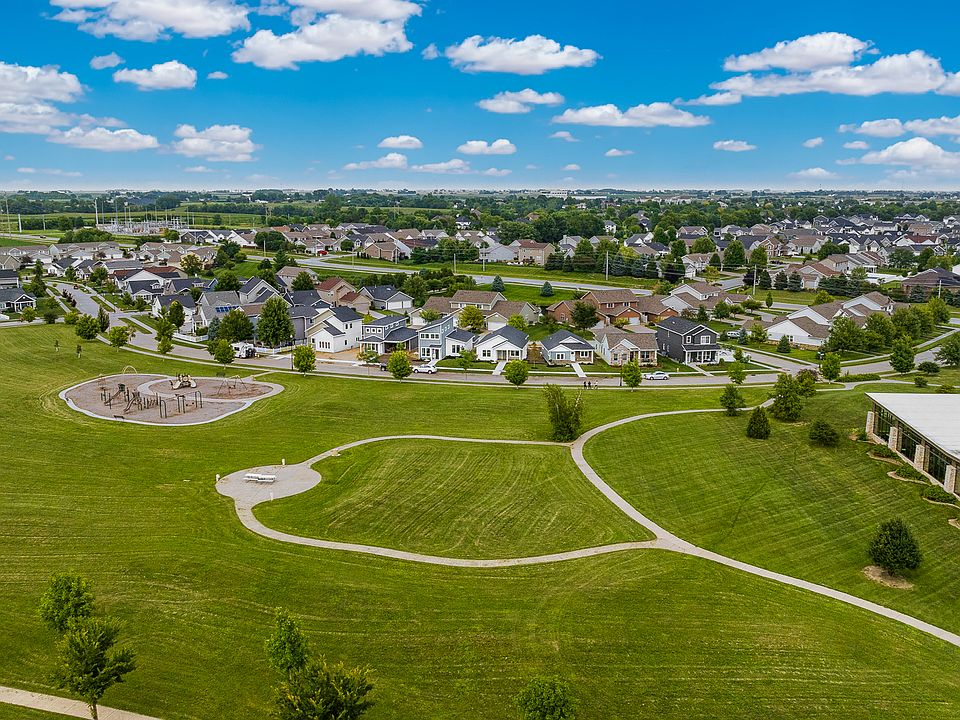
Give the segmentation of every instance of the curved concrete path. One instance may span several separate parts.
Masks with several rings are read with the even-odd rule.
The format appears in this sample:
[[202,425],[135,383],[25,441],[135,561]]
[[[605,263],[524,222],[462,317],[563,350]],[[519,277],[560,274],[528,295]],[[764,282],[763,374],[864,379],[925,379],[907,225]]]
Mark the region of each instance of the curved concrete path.
[[[78,718],[90,718],[90,711],[84,702],[58,696],[31,692],[8,687],[0,686],[0,703],[38,710]],[[150,716],[103,706],[97,706],[99,720],[158,720]]]
[[[220,493],[234,499],[237,513],[243,525],[256,534],[283,542],[327,549],[361,553],[400,560],[452,567],[477,568],[497,568],[558,562],[629,550],[658,549],[698,557],[775,582],[814,593],[896,621],[960,647],[960,635],[870,601],[828,587],[742,562],[694,545],[668,531],[641,513],[603,480],[584,458],[583,448],[591,439],[610,429],[645,419],[676,415],[723,412],[723,409],[695,409],[649,413],[623,418],[591,429],[570,444],[535,441],[461,438],[431,435],[395,435],[364,439],[339,446],[296,465],[268,466],[236,472],[220,480],[217,487]],[[524,445],[554,445],[569,447],[574,461],[583,474],[608,500],[629,517],[656,536],[652,541],[614,544],[534,557],[480,560],[443,557],[414,553],[388,548],[307,538],[280,532],[265,526],[254,517],[252,508],[263,502],[304,492],[316,486],[322,479],[310,466],[344,450],[380,441],[417,439],[478,443]],[[250,471],[278,475],[275,484],[263,485],[246,481],[243,476]]]

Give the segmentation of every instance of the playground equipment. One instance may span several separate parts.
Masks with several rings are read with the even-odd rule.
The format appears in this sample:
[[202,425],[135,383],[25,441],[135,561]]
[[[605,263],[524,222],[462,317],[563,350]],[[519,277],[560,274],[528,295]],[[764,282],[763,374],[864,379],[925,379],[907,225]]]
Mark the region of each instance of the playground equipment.
[[238,389],[245,393],[247,390],[247,386],[243,379],[238,375],[235,375],[229,378],[224,377],[217,391],[217,395],[222,395],[224,390],[226,390],[228,395]]
[[170,381],[172,390],[178,390],[186,388],[196,388],[197,384],[195,380],[192,379],[190,375],[186,374],[182,375],[178,374],[176,379]]
[[114,402],[118,401],[123,396],[124,400],[130,401],[130,394],[129,390],[124,383],[119,383],[116,391],[112,395],[104,386],[101,390],[101,399],[106,406],[112,408]]

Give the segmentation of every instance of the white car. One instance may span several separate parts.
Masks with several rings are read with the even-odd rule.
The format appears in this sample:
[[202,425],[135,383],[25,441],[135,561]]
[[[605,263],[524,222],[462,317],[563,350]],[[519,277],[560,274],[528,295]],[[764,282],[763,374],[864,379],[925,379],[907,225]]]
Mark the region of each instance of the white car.
[[741,330],[729,330],[726,334],[728,338],[740,339],[741,335]]
[[438,372],[437,368],[435,366],[423,364],[424,365],[415,366],[412,372],[417,373],[434,374]]
[[668,380],[670,376],[666,372],[660,371],[649,373],[643,374],[643,379],[648,380]]

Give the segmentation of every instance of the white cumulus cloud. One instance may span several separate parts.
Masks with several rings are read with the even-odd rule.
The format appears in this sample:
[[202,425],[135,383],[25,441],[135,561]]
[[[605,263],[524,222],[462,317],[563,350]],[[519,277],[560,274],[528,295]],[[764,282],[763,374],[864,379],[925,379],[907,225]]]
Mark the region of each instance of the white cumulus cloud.
[[344,166],[343,170],[391,169],[406,169],[407,165],[407,157],[400,153],[389,153],[376,160],[350,163]]
[[604,153],[605,157],[623,157],[633,155],[635,151],[629,150],[624,150],[615,148],[611,148]]
[[622,111],[615,105],[611,104],[573,109],[569,109],[560,115],[553,118],[553,122],[560,123],[615,127],[654,127],[658,126],[691,127],[706,125],[711,122],[709,117],[696,115],[664,102],[657,102],[646,105],[640,104]]
[[556,41],[540,35],[531,35],[521,40],[496,37],[484,38],[478,34],[465,39],[462,43],[448,47],[444,53],[454,66],[468,72],[503,72],[524,75],[539,75],[552,70],[571,67],[588,67],[594,65],[600,57],[596,51],[568,45],[562,46]]
[[201,131],[189,124],[180,124],[173,133],[179,139],[171,144],[175,153],[188,157],[201,157],[209,161],[220,162],[247,162],[253,160],[252,154],[259,148],[252,140],[252,130],[235,124],[229,125],[213,125]]
[[863,53],[871,47],[869,43],[842,33],[832,32],[823,32],[788,41],[782,41],[773,46],[754,53],[727,57],[723,69],[734,72],[746,72],[773,69],[800,71],[839,65],[848,65],[860,58]]
[[801,144],[805,148],[812,149],[818,147],[822,145],[824,141],[823,137],[818,136],[806,140]]
[[90,67],[95,70],[109,69],[117,66],[123,64],[124,59],[115,52],[112,52],[106,55],[93,57],[90,62]]
[[868,121],[857,124],[844,124],[839,127],[839,132],[847,132],[883,138],[896,137],[904,134],[905,132],[903,125],[899,119],[891,118],[872,121]]
[[721,151],[732,152],[743,152],[755,150],[756,146],[741,140],[721,140],[713,143],[713,149]]
[[562,140],[566,142],[580,142],[568,131],[557,131],[550,135],[550,139],[557,139]]
[[378,145],[379,148],[392,149],[404,149],[411,150],[423,148],[423,143],[419,138],[409,135],[400,135],[383,138]]
[[220,71],[212,71],[206,75],[208,80],[225,80],[229,78],[229,76],[226,72]]
[[837,178],[838,175],[821,167],[813,167],[791,173],[791,177],[799,179],[814,180],[824,180]]
[[124,39],[153,42],[174,33],[190,38],[204,38],[227,35],[250,27],[247,17],[251,9],[233,0],[50,0],[52,5],[63,9],[54,19],[78,25],[81,30],[99,37],[111,35]]
[[145,91],[176,89],[189,89],[195,87],[197,78],[197,71],[176,60],[156,64],[147,69],[122,69],[114,72],[113,77],[114,81],[119,83],[123,82],[135,84],[140,90]]
[[866,150],[870,147],[867,142],[861,141],[852,141],[850,142],[844,143],[842,147],[846,149],[857,150]]
[[953,174],[960,173],[960,152],[950,152],[923,137],[917,137],[898,142],[884,149],[867,153],[858,161],[863,164],[880,165],[906,166],[916,170],[928,171],[940,174]]
[[522,114],[531,112],[535,105],[555,106],[564,103],[564,98],[561,94],[553,92],[541,93],[528,88],[515,92],[501,92],[492,97],[478,102],[479,107],[490,112],[502,114]]
[[468,174],[473,172],[469,162],[457,158],[442,162],[419,165],[415,165],[411,168],[414,172],[440,174]]
[[571,163],[563,167],[563,171],[577,171],[581,170],[581,166],[575,163]]
[[483,140],[471,140],[464,143],[457,148],[458,152],[471,155],[505,155],[514,154],[517,150],[516,146],[508,140],[502,138],[496,140],[491,143]]
[[430,61],[438,59],[440,56],[440,52],[435,43],[430,43],[421,53],[421,55],[424,60]]
[[159,143],[154,136],[140,133],[133,129],[127,128],[112,130],[102,127],[87,129],[76,127],[64,132],[56,131],[49,136],[50,142],[80,148],[111,152],[136,151],[158,147]]
[[707,94],[691,100],[683,101],[678,101],[678,104],[708,106],[722,106],[738,104],[742,101],[742,96],[736,93],[728,92],[717,92],[719,93]]

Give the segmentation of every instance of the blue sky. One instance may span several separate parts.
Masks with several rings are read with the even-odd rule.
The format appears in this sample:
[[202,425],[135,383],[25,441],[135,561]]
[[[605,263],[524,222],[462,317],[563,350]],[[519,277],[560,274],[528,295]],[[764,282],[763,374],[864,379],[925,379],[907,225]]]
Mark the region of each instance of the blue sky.
[[953,4],[927,4],[923,13],[906,13],[894,3],[764,3],[691,3],[681,6],[620,1],[590,5],[559,0],[47,0],[26,0],[4,8],[0,68],[0,184],[4,188],[197,188],[316,187],[457,188],[597,187],[652,188],[956,188],[960,177],[960,60]]

